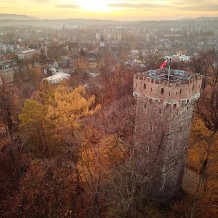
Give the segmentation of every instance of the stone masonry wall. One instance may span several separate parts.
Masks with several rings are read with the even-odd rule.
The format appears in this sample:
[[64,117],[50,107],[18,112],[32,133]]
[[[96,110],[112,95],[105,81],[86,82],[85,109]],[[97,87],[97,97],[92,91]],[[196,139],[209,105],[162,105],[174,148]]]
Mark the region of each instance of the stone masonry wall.
[[198,76],[193,77],[190,81],[176,83],[162,82],[153,80],[150,78],[135,76],[134,80],[134,95],[137,101],[136,106],[136,110],[137,118],[135,130],[135,143],[139,146],[143,153],[146,161],[146,169],[149,179],[147,186],[148,194],[153,198],[163,201],[174,195],[179,189],[181,187],[185,164],[187,147],[188,145],[188,138],[193,112],[194,103],[199,96],[202,78]]

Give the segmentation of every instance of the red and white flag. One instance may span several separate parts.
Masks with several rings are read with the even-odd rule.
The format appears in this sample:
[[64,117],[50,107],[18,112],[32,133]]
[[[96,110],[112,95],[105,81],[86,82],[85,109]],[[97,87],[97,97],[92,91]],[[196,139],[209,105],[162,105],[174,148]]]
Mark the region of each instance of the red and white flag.
[[163,69],[163,67],[167,66],[168,62],[167,64],[167,61],[165,61],[161,64],[160,69]]

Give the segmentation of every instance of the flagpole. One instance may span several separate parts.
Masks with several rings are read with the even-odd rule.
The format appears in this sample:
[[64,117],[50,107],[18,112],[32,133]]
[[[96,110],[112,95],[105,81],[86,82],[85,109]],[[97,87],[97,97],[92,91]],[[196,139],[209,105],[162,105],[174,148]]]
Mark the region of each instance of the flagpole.
[[168,82],[170,79],[170,67],[171,59],[169,59],[168,62]]

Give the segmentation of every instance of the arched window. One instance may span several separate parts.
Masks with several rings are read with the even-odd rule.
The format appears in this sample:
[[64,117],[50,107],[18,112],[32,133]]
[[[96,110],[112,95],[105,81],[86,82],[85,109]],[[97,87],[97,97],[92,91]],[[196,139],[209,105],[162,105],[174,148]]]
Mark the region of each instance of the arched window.
[[180,89],[180,94],[182,94],[182,89]]
[[146,89],[146,84],[144,84],[144,89]]
[[192,92],[194,89],[194,84],[192,87]]
[[164,92],[164,89],[162,87],[161,89],[161,94],[165,93]]

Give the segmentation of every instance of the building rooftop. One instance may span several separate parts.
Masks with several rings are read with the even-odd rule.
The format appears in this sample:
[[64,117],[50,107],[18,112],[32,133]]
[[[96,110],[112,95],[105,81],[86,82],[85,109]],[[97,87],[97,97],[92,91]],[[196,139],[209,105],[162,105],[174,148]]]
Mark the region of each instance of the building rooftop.
[[60,72],[57,73],[51,76],[45,78],[42,80],[47,80],[49,83],[54,84],[60,83],[62,81],[66,79],[69,79],[70,77],[70,75],[66,73]]
[[37,50],[33,49],[27,49],[29,50],[24,50],[19,53],[24,54],[25,54],[33,52],[37,52]]
[[15,63],[15,61],[13,60],[4,60],[0,61],[0,66],[2,66],[6,64]]
[[168,68],[166,68],[164,69],[150,70],[146,72],[142,72],[137,74],[136,76],[142,76],[149,77],[152,79],[160,81],[168,81],[171,83],[176,83],[182,81],[189,81],[194,76],[200,75],[195,73],[189,72],[182,70],[177,70],[171,69],[169,75]]

